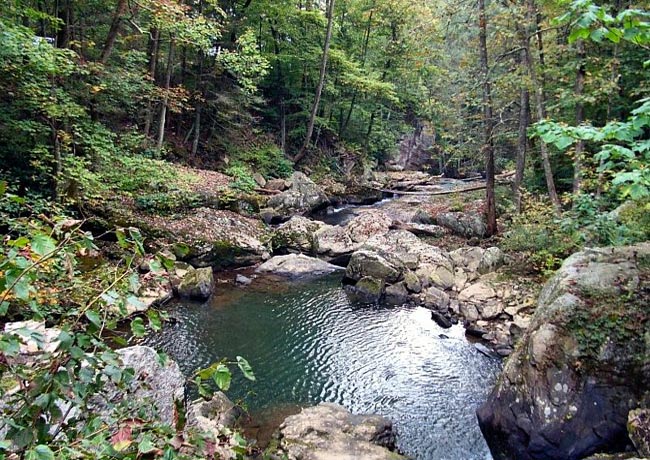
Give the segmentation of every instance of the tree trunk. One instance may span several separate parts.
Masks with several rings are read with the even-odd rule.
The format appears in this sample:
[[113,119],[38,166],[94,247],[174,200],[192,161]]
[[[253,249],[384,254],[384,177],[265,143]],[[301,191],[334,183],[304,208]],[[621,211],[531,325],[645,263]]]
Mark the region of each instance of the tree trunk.
[[171,76],[173,68],[173,58],[175,42],[173,35],[170,33],[170,38],[168,55],[164,86],[165,92],[161,106],[159,123],[158,136],[156,146],[156,151],[160,154],[164,140],[166,119],[168,104],[168,94],[171,83]]
[[[541,70],[540,74],[541,82],[537,77],[530,55],[528,55],[527,66],[534,90],[536,102],[538,119],[541,121],[546,118],[546,113],[544,83],[545,78],[544,69],[544,51],[542,35],[539,27],[540,21],[540,17],[537,13],[536,5],[534,0],[529,0],[528,4],[529,18],[535,18],[536,24],[536,30],[535,34],[537,38],[540,66]],[[562,209],[556,190],[548,150],[546,144],[540,140],[540,149],[545,178],[550,200],[558,212]]]
[[122,17],[126,11],[127,5],[127,0],[118,0],[117,4],[111,24],[100,58],[100,61],[103,65],[107,62],[111,54],[116,40],[119,33]]
[[[155,84],[155,77],[158,58],[160,33],[159,29],[152,29],[150,32],[149,55],[149,76]],[[153,109],[151,101],[148,97],[144,130],[144,136],[148,137],[150,133],[153,120]]]
[[[582,100],[584,88],[586,72],[585,67],[585,45],[583,40],[577,40],[578,65],[576,73],[575,91],[576,103],[576,126],[580,126],[584,121],[584,104]],[[576,145],[574,163],[573,193],[577,194],[581,191],[582,175],[582,157],[584,150],[584,141],[580,140]]]
[[[370,34],[371,32],[372,20],[374,9],[371,9],[369,16],[364,38],[362,50],[361,61],[361,68],[363,69],[365,66]],[[342,138],[346,130],[352,115],[355,105],[357,97],[357,92],[355,91],[352,98],[347,114],[340,128],[339,137]]]
[[[530,93],[527,80],[523,79],[520,88],[520,97],[519,120],[517,150],[515,176],[513,184],[514,199],[517,212],[521,213],[522,207],[521,197],[522,189],[522,185],[525,171],[526,157],[528,146],[528,142],[527,129],[530,123]],[[527,69],[526,64],[529,58],[530,46],[529,40],[527,32],[524,28],[520,28],[519,32],[521,36],[521,49],[519,59],[519,64],[523,70],[523,74],[527,73]]]
[[294,158],[294,164],[296,164],[304,158],[312,136],[316,117],[324,84],[329,50],[332,32],[335,0],[329,0],[327,8],[327,27],[323,53],[321,62],[319,80],[316,91],[315,99],[312,108],[306,134],[304,143],[301,149]]
[[61,21],[61,25],[57,31],[56,40],[56,46],[59,48],[68,48],[72,37],[73,10],[72,5],[73,0],[61,0],[57,4],[57,10],[56,14]]
[[480,63],[483,82],[483,98],[484,148],[486,171],[486,210],[487,236],[491,236],[497,234],[496,206],[495,201],[495,176],[494,153],[493,141],[492,137],[493,131],[493,120],[491,90],[487,46],[487,29],[485,7],[485,0],[478,0],[479,16],[479,43]]

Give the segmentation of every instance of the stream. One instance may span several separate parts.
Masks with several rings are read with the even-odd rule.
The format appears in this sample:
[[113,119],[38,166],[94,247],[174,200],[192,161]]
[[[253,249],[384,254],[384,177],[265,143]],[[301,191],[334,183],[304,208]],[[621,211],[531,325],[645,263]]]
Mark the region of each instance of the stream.
[[234,359],[238,354],[248,359],[257,377],[255,382],[246,381],[237,371],[228,395],[233,401],[244,400],[254,420],[270,431],[272,423],[278,424],[285,415],[299,411],[298,407],[316,404],[322,401],[339,403],[354,413],[374,413],[386,416],[393,421],[397,431],[399,450],[416,459],[491,459],[489,451],[477,424],[475,410],[485,399],[500,369],[500,362],[480,354],[466,339],[461,325],[445,331],[432,321],[428,309],[410,306],[392,307],[362,306],[351,304],[341,286],[340,274],[300,283],[260,277],[247,287],[219,283],[213,298],[205,304],[183,301],[169,306],[170,313],[177,321],[148,339],[148,344],[164,351],[177,361],[186,375],[224,357]]

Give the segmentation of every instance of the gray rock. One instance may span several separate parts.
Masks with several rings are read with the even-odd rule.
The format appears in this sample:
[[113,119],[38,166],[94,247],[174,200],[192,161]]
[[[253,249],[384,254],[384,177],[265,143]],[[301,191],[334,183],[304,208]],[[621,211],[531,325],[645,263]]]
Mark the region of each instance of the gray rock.
[[378,236],[385,235],[389,230],[392,220],[384,213],[378,210],[371,210],[353,218],[345,227],[335,226],[325,226],[315,232],[315,239],[319,254],[325,254],[331,257],[335,257],[346,254],[349,254],[361,248],[364,243],[374,236]]
[[308,253],[317,253],[318,245],[315,234],[318,230],[331,228],[333,227],[318,221],[314,221],[302,216],[295,216],[279,226],[274,233],[272,239],[274,250],[286,248]]
[[650,458],[650,409],[636,409],[629,412],[627,424],[628,434],[638,453],[642,457],[646,457]]
[[342,407],[331,403],[322,403],[317,406],[303,409],[301,413],[286,418],[279,428],[279,448],[278,457],[290,460],[398,460],[404,458],[390,450],[394,448],[395,438],[390,421],[380,416],[370,415],[352,415]]
[[390,286],[386,287],[385,292],[385,298],[386,302],[396,305],[401,305],[407,302],[409,295],[406,287],[404,282],[400,282]]
[[384,292],[385,284],[383,279],[375,278],[371,276],[364,276],[354,285],[348,285],[344,287],[351,301],[365,303],[376,303],[380,301]]
[[353,254],[347,267],[346,272],[346,276],[354,280],[359,280],[364,277],[368,276],[383,280],[389,283],[395,283],[400,279],[403,269],[400,265],[399,260],[391,257],[387,254],[382,254],[368,250],[359,250]]
[[247,286],[251,284],[253,280],[250,278],[246,276],[239,274],[237,274],[235,280],[236,283],[245,286]]
[[446,329],[452,327],[452,324],[450,320],[443,314],[437,311],[432,311],[431,314],[432,319],[441,327]]
[[286,180],[282,179],[269,179],[266,184],[266,188],[269,190],[279,191],[283,191],[287,189],[289,186]]
[[408,271],[404,273],[404,280],[406,288],[411,292],[416,293],[420,293],[422,290],[422,284],[418,276],[414,272]]
[[257,184],[258,186],[263,188],[266,186],[267,182],[265,178],[259,173],[254,173],[252,177]]
[[211,434],[213,439],[217,439],[222,433],[223,428],[228,427],[233,427],[239,417],[244,413],[242,409],[231,402],[223,392],[216,392],[210,400],[199,399],[194,401],[188,406],[187,413],[187,426],[194,427],[205,433]]
[[329,201],[323,190],[319,187],[304,174],[300,172],[294,172],[291,179],[291,187],[287,190],[271,197],[268,201],[268,206],[272,207],[281,215],[289,215],[309,213],[327,204]]
[[454,233],[465,238],[470,238],[474,237],[481,238],[485,236],[487,229],[483,216],[477,213],[471,212],[466,213],[458,212],[446,212],[437,215],[435,221],[436,224],[449,229]]
[[270,259],[258,267],[256,272],[261,273],[269,273],[293,279],[316,277],[326,275],[338,271],[344,270],[343,268],[318,259],[300,254],[290,254],[282,256],[276,256]]
[[628,247],[589,249],[571,256],[545,285],[540,294],[537,307],[528,328],[504,367],[502,375],[485,403],[478,410],[479,423],[495,460],[514,458],[528,460],[579,459],[598,451],[621,452],[629,443],[627,432],[628,412],[645,404],[648,396],[648,386],[639,382],[650,382],[650,355],[647,351],[650,323],[638,321],[638,315],[647,310],[647,293],[650,288],[649,276],[650,242]]
[[115,388],[106,387],[106,401],[115,401],[127,397],[132,401],[137,401],[141,408],[154,416],[163,423],[174,426],[177,416],[177,407],[182,407],[184,403],[185,378],[181,372],[177,363],[168,359],[164,365],[160,362],[158,355],[154,349],[146,346],[135,346],[116,350],[124,367],[133,369],[135,373],[127,394]]
[[435,308],[442,311],[446,311],[448,307],[450,302],[450,298],[448,294],[441,290],[435,287],[428,287],[424,294],[424,301],[425,305],[429,308]]
[[214,290],[215,282],[213,272],[210,266],[189,271],[182,279],[178,287],[178,292],[181,297],[202,300],[208,299]]

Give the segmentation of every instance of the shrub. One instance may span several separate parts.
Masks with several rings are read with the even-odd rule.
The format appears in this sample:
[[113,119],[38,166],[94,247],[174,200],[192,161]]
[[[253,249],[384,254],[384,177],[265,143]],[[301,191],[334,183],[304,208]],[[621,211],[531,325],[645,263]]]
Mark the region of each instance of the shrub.
[[246,166],[240,163],[236,163],[225,170],[225,173],[233,178],[233,180],[230,185],[231,188],[247,193],[252,192],[257,186],[257,184],[253,178],[250,169]]

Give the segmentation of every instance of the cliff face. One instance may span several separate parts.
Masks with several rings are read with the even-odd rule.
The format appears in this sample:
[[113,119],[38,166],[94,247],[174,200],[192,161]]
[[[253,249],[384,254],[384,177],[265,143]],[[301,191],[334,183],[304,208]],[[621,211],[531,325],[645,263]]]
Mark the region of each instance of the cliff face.
[[405,170],[427,170],[433,168],[439,168],[437,155],[435,155],[436,147],[435,148],[436,135],[435,131],[428,125],[418,123],[412,133],[403,136],[399,144],[399,155],[396,164]]

